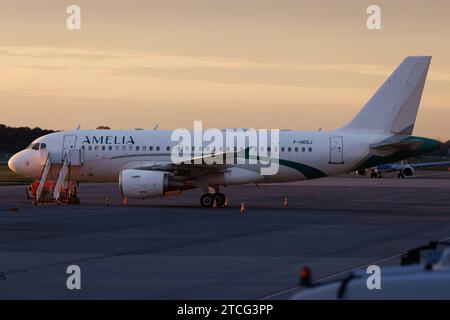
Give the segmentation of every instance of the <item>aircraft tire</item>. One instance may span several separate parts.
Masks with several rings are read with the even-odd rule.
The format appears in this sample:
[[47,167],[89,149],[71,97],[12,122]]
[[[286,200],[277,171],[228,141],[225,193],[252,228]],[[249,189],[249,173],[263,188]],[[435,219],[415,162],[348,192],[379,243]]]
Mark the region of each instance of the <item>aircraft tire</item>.
[[227,199],[225,195],[222,193],[215,193],[214,196],[216,202],[216,206],[219,207],[224,207],[225,204]]
[[200,202],[201,206],[205,208],[209,208],[213,207],[214,203],[214,195],[209,193],[204,193],[200,199]]

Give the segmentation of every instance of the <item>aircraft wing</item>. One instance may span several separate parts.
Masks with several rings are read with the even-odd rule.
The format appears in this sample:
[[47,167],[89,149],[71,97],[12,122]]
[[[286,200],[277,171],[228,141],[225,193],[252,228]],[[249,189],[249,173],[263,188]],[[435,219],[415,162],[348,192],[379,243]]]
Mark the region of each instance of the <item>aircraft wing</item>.
[[236,158],[248,158],[245,156],[249,153],[249,148],[241,151],[224,152],[212,154],[203,155],[195,157],[191,157],[184,159],[180,162],[172,162],[160,163],[152,165],[139,167],[134,169],[143,170],[175,171],[189,171],[199,169],[211,171],[223,170],[231,166],[231,164],[227,164],[227,159],[233,159],[233,164],[238,163]]
[[450,166],[450,161],[446,161],[442,162],[433,162],[423,163],[409,164],[407,165],[415,168],[422,167],[431,167],[436,166],[434,167],[443,166]]

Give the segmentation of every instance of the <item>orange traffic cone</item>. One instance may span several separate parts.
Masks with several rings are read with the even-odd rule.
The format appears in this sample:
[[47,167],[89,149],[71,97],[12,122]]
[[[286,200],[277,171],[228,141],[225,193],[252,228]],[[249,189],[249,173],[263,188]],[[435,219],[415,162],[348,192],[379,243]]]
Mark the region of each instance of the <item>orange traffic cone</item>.
[[245,209],[246,210],[244,202],[242,202],[241,205],[240,209],[240,213],[245,213]]
[[225,208],[229,206],[228,199],[228,197],[226,197],[226,199],[225,203],[223,207],[225,207]]
[[126,196],[123,200],[123,204],[124,206],[128,205],[128,199]]
[[288,205],[288,197],[285,197],[284,200],[283,206],[286,208]]

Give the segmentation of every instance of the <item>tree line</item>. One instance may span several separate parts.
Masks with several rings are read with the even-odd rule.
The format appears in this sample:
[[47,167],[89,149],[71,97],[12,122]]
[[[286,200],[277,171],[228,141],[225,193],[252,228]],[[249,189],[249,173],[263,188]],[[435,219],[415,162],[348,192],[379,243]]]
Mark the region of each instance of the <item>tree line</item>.
[[56,131],[42,129],[38,127],[34,128],[24,127],[11,127],[0,123],[0,153],[4,155],[10,155],[26,148],[31,142],[40,137],[47,134],[55,132]]

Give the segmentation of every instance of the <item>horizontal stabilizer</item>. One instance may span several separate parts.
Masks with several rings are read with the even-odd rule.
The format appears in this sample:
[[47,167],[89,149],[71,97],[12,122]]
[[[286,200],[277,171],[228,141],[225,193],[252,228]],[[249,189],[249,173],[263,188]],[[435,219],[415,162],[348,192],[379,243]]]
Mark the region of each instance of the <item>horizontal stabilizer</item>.
[[405,137],[401,137],[395,136],[394,137],[383,141],[382,142],[370,145],[370,148],[374,150],[381,151],[391,151],[410,150],[414,150],[420,147],[424,142],[423,140],[417,139],[409,139],[405,140]]

